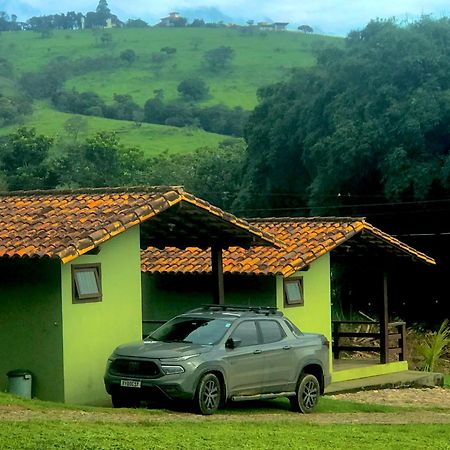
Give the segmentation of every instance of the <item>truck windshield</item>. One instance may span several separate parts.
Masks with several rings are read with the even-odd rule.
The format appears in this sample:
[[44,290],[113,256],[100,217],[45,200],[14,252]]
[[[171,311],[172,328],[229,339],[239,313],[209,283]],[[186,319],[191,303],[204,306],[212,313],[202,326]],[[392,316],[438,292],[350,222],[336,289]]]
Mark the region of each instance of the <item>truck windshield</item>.
[[198,318],[175,318],[166,323],[153,332],[146,340],[154,340],[166,342],[181,342],[205,345],[212,345],[221,340],[230,327],[232,322],[226,319]]

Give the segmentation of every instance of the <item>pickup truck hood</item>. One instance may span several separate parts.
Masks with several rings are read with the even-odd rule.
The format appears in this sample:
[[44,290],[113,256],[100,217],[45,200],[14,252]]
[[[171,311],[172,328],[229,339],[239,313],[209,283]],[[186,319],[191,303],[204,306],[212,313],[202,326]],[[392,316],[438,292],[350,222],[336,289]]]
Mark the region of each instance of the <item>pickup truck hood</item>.
[[195,354],[204,353],[210,350],[211,346],[177,342],[170,343],[166,342],[150,341],[141,341],[138,342],[122,345],[116,348],[114,352],[114,356],[119,356],[145,358],[153,359],[170,358],[176,358]]

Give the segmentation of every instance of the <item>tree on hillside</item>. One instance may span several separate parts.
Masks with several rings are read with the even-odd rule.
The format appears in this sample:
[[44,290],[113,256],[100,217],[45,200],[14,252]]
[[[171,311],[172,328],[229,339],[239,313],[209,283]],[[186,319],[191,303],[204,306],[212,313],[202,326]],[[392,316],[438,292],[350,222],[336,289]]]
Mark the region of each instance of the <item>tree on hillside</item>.
[[0,164],[9,189],[14,190],[49,188],[55,187],[56,182],[47,164],[47,159],[53,139],[43,135],[38,135],[35,129],[30,129],[23,127],[8,137],[5,143],[0,146]]
[[3,31],[16,31],[21,29],[20,25],[17,21],[17,16],[14,14],[11,15],[11,17],[4,11],[0,11],[0,32]]
[[313,33],[313,31],[314,31],[312,27],[308,25],[302,25],[298,27],[298,30],[303,32],[304,33]]
[[125,49],[127,50],[122,51],[120,55],[120,59],[127,62],[129,64],[127,65],[132,65],[136,60],[137,56],[134,50],[130,49]]
[[234,50],[230,47],[220,46],[222,47],[215,48],[205,52],[204,57],[206,63],[208,68],[209,69],[214,72],[219,72],[224,70],[230,65],[231,61],[234,56]]
[[193,20],[193,21],[190,25],[190,27],[205,27],[205,21],[203,19],[199,19],[197,18]]
[[148,26],[147,22],[146,22],[141,19],[128,19],[128,20],[125,24],[126,27],[133,28],[144,28],[148,27]]
[[80,133],[86,133],[89,127],[89,124],[86,118],[81,116],[73,116],[66,120],[64,124],[64,128],[68,135],[72,137],[74,141],[77,141],[78,137]]
[[373,21],[362,30],[349,33],[343,49],[329,48],[319,52],[317,66],[307,70],[298,70],[290,80],[267,87],[259,91],[260,102],[250,118],[246,133],[248,147],[247,170],[241,202],[268,208],[294,206],[338,204],[349,196],[369,199],[404,200],[432,198],[450,190],[450,88],[448,48],[450,48],[450,19],[432,20],[425,18],[418,22],[402,28],[391,21]]
[[109,19],[113,25],[123,25],[116,15],[112,14],[109,8],[106,0],[100,0],[96,8],[96,11],[91,11],[86,13],[85,20],[85,28],[104,28],[107,24]]
[[177,90],[184,99],[190,101],[197,101],[202,100],[207,97],[209,92],[209,88],[203,80],[196,78],[193,78],[184,80],[178,85]]
[[98,132],[94,136],[86,138],[84,142],[67,146],[66,152],[55,164],[58,170],[59,179],[62,186],[103,187],[108,186],[135,185],[147,183],[149,163],[140,149],[123,147],[115,133],[105,132]]
[[108,20],[111,16],[111,12],[108,6],[108,4],[106,0],[99,0],[99,2],[96,9],[96,20],[98,25],[101,26],[106,26],[107,18]]

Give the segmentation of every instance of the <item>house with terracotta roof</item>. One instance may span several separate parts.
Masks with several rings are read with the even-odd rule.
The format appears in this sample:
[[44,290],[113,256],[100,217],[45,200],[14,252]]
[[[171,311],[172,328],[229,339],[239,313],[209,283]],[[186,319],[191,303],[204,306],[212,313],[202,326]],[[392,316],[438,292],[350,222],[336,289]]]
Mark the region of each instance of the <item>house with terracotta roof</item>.
[[[405,370],[408,366],[405,360],[405,323],[389,321],[388,296],[388,276],[395,273],[395,266],[403,263],[407,264],[419,262],[425,265],[435,265],[434,259],[376,228],[361,218],[289,218],[248,220],[252,225],[272,235],[285,245],[275,247],[230,248],[223,252],[224,304],[276,306],[305,332],[318,332],[324,334],[333,344],[330,348],[330,361],[333,381],[340,381]],[[142,252],[141,265],[143,276],[143,313],[144,331],[149,332],[160,323],[179,313],[211,301],[210,294],[212,280],[211,273],[212,267],[210,253],[204,249],[191,247],[185,249],[149,247]],[[346,264],[350,261],[357,267],[365,267],[367,294],[374,298],[372,308],[375,312],[374,316],[357,322],[357,329],[351,328],[347,321],[332,321],[333,284],[332,279],[332,265]],[[356,361],[339,359],[343,351],[370,351],[371,358]],[[375,340],[368,344],[353,346],[347,340],[354,337]]]
[[33,375],[33,395],[40,399],[82,404],[100,404],[109,401],[103,385],[103,374],[108,356],[117,345],[142,338],[142,303],[140,250],[151,246],[155,248],[178,248],[195,247],[212,250],[213,276],[216,282],[211,283],[211,297],[219,303],[223,300],[221,261],[222,250],[232,246],[282,246],[279,241],[263,230],[217,208],[177,187],[149,187],[63,191],[37,191],[0,194],[0,391],[6,391],[8,372],[17,368],[30,370]]

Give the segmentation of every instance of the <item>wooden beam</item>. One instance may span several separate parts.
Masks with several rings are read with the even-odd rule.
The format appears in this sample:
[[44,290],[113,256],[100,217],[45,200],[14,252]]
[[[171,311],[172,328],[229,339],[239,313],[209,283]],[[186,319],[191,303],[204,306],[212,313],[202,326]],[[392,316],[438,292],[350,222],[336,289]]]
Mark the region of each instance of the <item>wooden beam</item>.
[[224,289],[223,268],[222,247],[215,245],[211,247],[212,276],[213,274],[213,300],[215,304],[224,305]]
[[380,313],[380,363],[385,365],[388,361],[388,357],[389,355],[388,350],[389,346],[388,333],[388,288],[387,275],[384,271],[383,278],[383,296],[382,305]]

